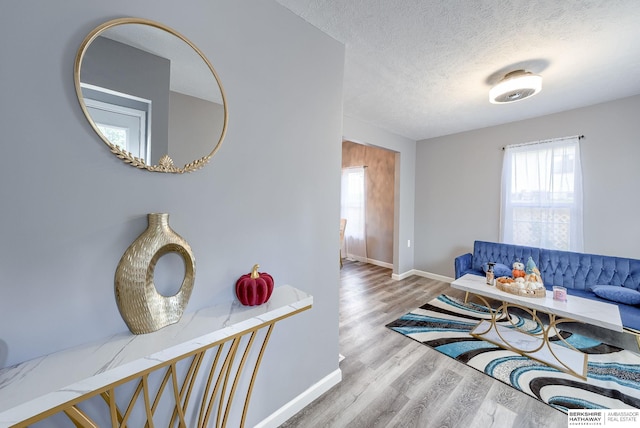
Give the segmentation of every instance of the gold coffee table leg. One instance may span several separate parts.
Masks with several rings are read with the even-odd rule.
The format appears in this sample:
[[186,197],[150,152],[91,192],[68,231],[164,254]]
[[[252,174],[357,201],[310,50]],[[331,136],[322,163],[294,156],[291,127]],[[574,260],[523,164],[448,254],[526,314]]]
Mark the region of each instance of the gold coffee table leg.
[[[475,295],[489,310],[491,314],[491,320],[481,320],[470,333],[471,336],[484,340],[502,348],[530,358],[582,379],[586,379],[588,359],[587,355],[578,350],[564,339],[557,330],[557,325],[564,322],[577,322],[568,318],[558,318],[553,314],[549,314],[549,323],[546,327],[535,310],[518,305],[504,302],[495,310],[483,296]],[[534,334],[515,325],[509,313],[509,307],[515,307],[529,314],[534,322],[539,326],[540,332]],[[578,356],[572,355],[576,359],[580,358],[582,363],[579,372],[574,369],[558,354],[567,352],[567,350],[578,353]],[[551,343],[549,337],[552,330],[568,348],[564,349],[560,345]],[[531,343],[531,347],[525,349],[506,336],[513,336],[517,332],[516,340]],[[502,314],[509,323],[510,327],[498,325],[498,319]],[[544,355],[544,350],[548,351],[550,355]]]

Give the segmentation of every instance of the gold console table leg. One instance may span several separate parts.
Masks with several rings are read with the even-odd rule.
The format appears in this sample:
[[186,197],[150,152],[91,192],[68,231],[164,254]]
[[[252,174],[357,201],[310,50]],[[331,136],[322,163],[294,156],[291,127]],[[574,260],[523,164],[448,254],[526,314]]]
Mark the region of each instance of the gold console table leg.
[[[98,397],[106,407],[105,412],[110,420],[110,428],[123,428],[131,425],[130,417],[139,406],[146,421],[141,426],[152,427],[160,425],[153,420],[164,392],[174,398],[172,414],[167,426],[163,421],[161,426],[195,427],[202,428],[210,426],[224,428],[229,425],[236,398],[240,392],[240,380],[251,359],[255,359],[250,368],[250,380],[241,404],[241,413],[237,413],[240,428],[245,426],[251,395],[253,391],[259,368],[276,322],[281,319],[276,319],[217,342],[212,343],[175,359],[116,382],[100,390],[94,391],[15,425],[11,428],[24,428],[62,412],[77,428],[100,428],[78,404]],[[116,392],[118,387],[134,381],[136,386],[124,411],[116,404]],[[149,376],[162,376],[156,391],[151,391]],[[185,376],[179,380],[177,365],[181,362],[187,364]],[[251,356],[254,346],[262,335],[262,340],[256,357]],[[201,398],[195,399],[192,393],[196,386],[200,386],[202,390]],[[196,421],[190,421],[188,416],[197,414]],[[211,360],[210,364],[202,364],[207,360]],[[304,308],[292,314],[300,312],[309,308]],[[211,424],[213,415],[216,423]]]

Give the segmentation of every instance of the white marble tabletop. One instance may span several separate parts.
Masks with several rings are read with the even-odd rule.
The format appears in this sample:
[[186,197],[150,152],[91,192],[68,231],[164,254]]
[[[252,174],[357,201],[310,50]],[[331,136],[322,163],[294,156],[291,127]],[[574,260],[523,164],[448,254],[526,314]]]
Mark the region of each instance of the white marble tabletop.
[[453,288],[501,301],[515,304],[548,313],[616,331],[622,332],[623,328],[618,306],[594,300],[568,295],[566,302],[554,300],[552,291],[547,290],[545,298],[525,297],[505,292],[494,286],[487,285],[484,277],[471,274],[466,274],[451,283]]
[[131,375],[246,330],[311,307],[313,303],[313,296],[290,286],[284,285],[275,288],[269,301],[263,305],[251,307],[242,306],[238,301],[231,301],[184,315],[179,322],[152,333],[141,335],[134,335],[128,332],[108,337],[101,341],[48,355],[28,361],[0,370],[0,427],[10,426],[49,409]]

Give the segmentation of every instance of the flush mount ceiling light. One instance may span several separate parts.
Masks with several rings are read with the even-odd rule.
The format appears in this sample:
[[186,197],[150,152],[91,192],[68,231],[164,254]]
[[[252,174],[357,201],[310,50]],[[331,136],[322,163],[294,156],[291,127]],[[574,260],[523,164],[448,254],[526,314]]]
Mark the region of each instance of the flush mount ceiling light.
[[517,70],[506,74],[504,78],[490,90],[489,95],[490,102],[495,104],[515,102],[527,98],[536,94],[541,91],[542,85],[542,77],[523,70]]

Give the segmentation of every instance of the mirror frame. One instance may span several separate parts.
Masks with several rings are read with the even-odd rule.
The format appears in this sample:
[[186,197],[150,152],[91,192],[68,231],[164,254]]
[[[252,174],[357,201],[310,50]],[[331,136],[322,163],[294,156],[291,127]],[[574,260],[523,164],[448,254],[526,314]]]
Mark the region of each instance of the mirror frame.
[[[219,77],[213,66],[201,50],[183,35],[171,28],[158,22],[146,19],[129,17],[130,18],[119,18],[108,21],[98,26],[89,33],[80,45],[75,59],[74,70],[74,81],[77,97],[84,114],[95,132],[109,148],[111,152],[126,163],[137,168],[155,172],[178,173],[192,172],[204,167],[219,149],[225,137],[228,123],[228,110],[225,92]],[[158,165],[148,165],[144,159],[136,157],[131,153],[118,147],[107,139],[98,128],[91,116],[87,108],[82,91],[80,77],[82,65],[82,61],[87,50],[93,41],[108,29],[125,24],[138,24],[151,26],[166,32],[180,39],[193,49],[205,63],[213,75],[220,90],[224,112],[223,126],[219,140],[210,153],[181,167],[174,166],[173,161],[168,154],[163,155]]]

